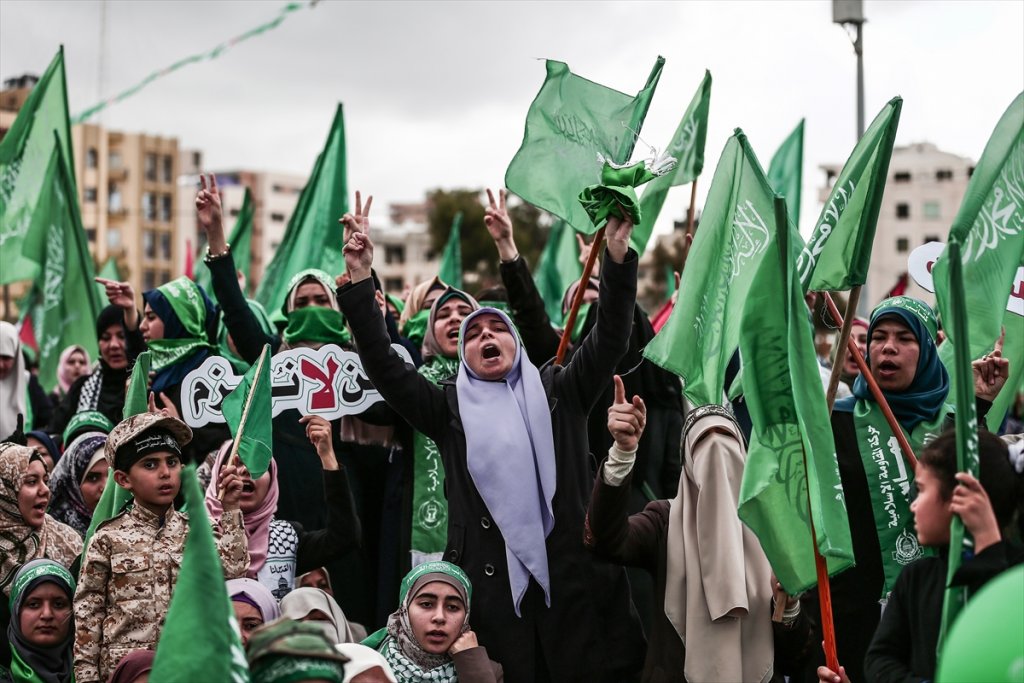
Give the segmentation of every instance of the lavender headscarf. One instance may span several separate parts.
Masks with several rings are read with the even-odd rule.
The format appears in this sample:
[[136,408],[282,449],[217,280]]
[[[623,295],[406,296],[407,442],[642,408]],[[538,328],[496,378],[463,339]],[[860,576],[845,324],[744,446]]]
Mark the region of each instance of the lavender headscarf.
[[280,608],[272,593],[261,582],[248,578],[238,578],[225,581],[229,598],[233,601],[241,601],[252,605],[259,610],[263,618],[264,623],[268,623],[280,617]]
[[[556,487],[555,456],[552,424],[548,401],[538,370],[529,360],[513,323],[505,313],[495,308],[480,308],[462,322],[459,345],[461,365],[456,381],[460,413],[466,437],[468,469],[475,485],[505,540],[508,571],[515,612],[520,615],[520,605],[532,576],[544,591],[546,602],[550,607],[550,584],[546,540],[554,525],[552,502]],[[500,381],[483,381],[466,365],[464,347],[466,330],[473,320],[484,314],[496,315],[504,321],[516,341],[516,355],[510,372]]]

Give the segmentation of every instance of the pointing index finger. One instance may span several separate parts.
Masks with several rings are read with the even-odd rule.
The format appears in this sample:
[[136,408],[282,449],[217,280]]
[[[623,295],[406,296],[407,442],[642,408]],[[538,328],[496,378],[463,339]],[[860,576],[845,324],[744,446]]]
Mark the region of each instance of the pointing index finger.
[[1004,325],[1001,329],[1001,333],[994,346],[993,355],[1001,355],[1003,349],[1005,338],[1006,329]]

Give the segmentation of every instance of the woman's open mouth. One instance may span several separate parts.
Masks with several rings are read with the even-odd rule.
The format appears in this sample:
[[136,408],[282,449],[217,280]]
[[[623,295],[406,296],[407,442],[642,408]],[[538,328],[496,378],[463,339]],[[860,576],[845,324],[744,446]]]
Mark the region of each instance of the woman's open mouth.
[[482,355],[483,359],[487,360],[497,358],[501,355],[501,351],[497,345],[492,343],[488,343],[483,346],[482,351]]

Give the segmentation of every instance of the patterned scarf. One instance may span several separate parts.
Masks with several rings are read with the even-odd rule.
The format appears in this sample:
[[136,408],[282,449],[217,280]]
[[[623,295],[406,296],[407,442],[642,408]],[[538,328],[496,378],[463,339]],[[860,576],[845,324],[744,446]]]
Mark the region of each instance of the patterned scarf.
[[80,435],[69,445],[60,461],[55,466],[48,485],[52,493],[48,509],[53,518],[71,527],[84,537],[92,517],[92,513],[86,506],[82,495],[81,484],[90,467],[96,452],[104,447],[108,436],[104,433],[92,431]]

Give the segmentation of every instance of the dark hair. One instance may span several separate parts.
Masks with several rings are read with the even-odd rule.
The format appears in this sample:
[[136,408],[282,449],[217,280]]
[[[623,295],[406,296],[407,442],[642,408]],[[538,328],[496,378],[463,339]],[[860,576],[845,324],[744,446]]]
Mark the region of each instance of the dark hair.
[[[1017,476],[1009,460],[1007,446],[1000,438],[985,430],[978,430],[979,481],[987,494],[1000,527],[1005,527],[1012,519],[1016,505]],[[932,441],[918,454],[919,463],[929,468],[939,481],[939,491],[943,500],[949,501],[957,484],[955,477],[957,473],[956,444],[956,430],[951,428]]]
[[483,288],[477,293],[476,298],[478,302],[491,301],[508,302],[508,296],[506,288],[500,285]]

